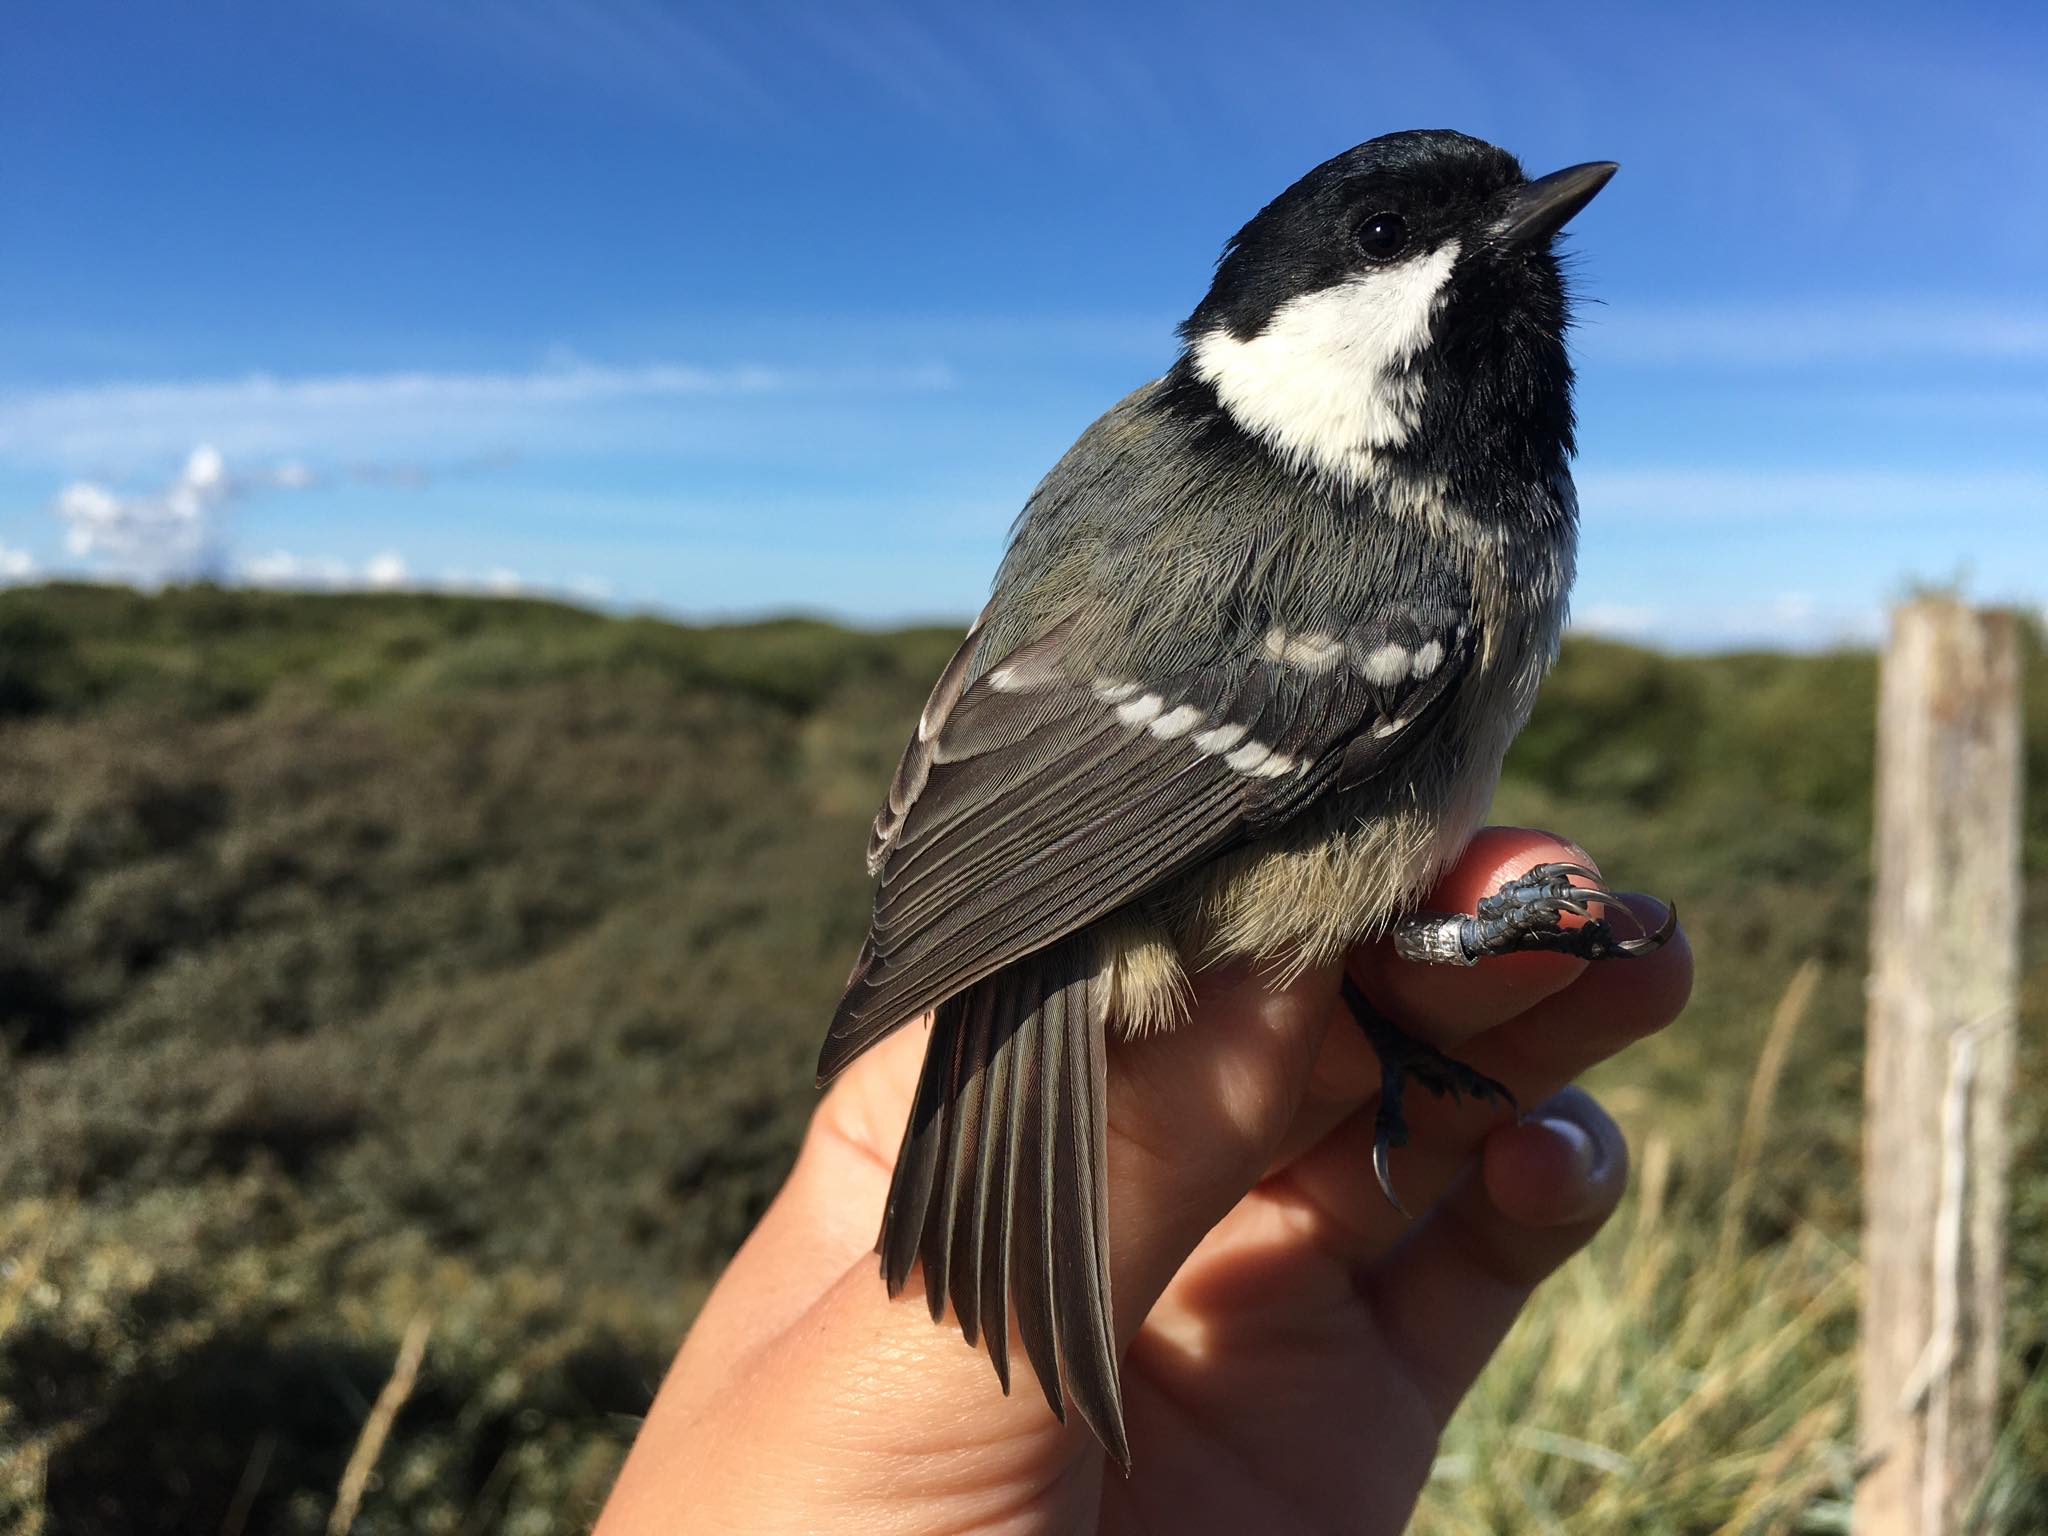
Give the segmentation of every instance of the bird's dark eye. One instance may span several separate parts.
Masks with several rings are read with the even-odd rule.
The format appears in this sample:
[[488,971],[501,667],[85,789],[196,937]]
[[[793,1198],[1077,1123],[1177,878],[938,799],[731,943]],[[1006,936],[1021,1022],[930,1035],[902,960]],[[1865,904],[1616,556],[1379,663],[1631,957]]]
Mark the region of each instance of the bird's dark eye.
[[1385,211],[1373,214],[1358,227],[1355,237],[1357,244],[1366,256],[1376,261],[1391,260],[1405,248],[1408,240],[1408,231],[1405,219],[1399,213]]

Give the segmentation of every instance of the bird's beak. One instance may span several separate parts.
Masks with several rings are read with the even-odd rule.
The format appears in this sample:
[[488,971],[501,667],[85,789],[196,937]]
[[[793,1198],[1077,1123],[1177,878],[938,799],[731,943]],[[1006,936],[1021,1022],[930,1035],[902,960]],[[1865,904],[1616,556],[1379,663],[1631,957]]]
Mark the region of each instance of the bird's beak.
[[1517,187],[1507,194],[1501,216],[1490,232],[1493,243],[1506,246],[1527,245],[1550,238],[1589,203],[1619,168],[1616,162],[1590,162],[1563,169]]

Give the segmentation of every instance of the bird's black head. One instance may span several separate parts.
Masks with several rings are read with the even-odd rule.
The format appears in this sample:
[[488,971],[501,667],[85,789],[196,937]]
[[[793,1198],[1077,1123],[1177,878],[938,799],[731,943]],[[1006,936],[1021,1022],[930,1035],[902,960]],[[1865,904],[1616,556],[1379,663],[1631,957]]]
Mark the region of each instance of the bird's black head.
[[1207,295],[1180,330],[1188,348],[1182,370],[1209,385],[1236,423],[1299,467],[1349,485],[1398,468],[1459,477],[1480,469],[1539,478],[1561,471],[1572,449],[1571,373],[1563,342],[1568,310],[1553,237],[1614,173],[1612,162],[1585,164],[1531,182],[1508,152],[1458,132],[1430,130],[1396,133],[1366,142],[1318,166],[1266,206],[1228,242]]

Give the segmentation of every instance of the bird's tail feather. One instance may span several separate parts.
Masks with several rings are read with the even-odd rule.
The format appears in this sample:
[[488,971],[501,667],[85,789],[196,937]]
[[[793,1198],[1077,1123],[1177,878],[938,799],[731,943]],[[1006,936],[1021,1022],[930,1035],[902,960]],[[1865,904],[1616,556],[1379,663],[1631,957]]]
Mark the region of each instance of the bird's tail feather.
[[935,1015],[918,1089],[893,1177],[878,1247],[889,1292],[898,1295],[921,1260],[928,1306],[937,1321],[949,1300],[970,1345],[983,1335],[1005,1393],[1009,1390],[1009,1317],[1013,1309],[1024,1350],[1055,1414],[1063,1419],[1069,1401],[1119,1463],[1129,1468],[1110,1302],[1107,1248],[1105,1124],[1107,988],[1085,938],[1076,936],[1016,962],[943,1004]]

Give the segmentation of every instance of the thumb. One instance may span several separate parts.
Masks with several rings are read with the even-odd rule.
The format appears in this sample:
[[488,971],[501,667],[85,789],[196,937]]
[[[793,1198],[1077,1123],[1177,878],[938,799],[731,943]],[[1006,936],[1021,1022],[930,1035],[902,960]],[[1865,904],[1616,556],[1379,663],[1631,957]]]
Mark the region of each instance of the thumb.
[[1338,1006],[1339,967],[1318,967],[1281,982],[1255,963],[1241,962],[1201,972],[1188,1022],[1170,1032],[1112,1042],[1107,1103],[1111,1290],[1119,1339],[1128,1342],[1196,1244],[1265,1176],[1306,1094],[1322,1039]]

